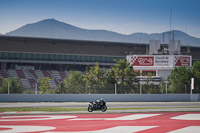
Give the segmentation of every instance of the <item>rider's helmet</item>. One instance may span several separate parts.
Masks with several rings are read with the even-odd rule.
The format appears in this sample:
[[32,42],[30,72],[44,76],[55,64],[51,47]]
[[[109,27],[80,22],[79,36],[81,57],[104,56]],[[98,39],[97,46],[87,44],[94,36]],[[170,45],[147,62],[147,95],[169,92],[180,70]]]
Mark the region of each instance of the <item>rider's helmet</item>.
[[102,99],[101,97],[101,101],[104,101],[103,97]]

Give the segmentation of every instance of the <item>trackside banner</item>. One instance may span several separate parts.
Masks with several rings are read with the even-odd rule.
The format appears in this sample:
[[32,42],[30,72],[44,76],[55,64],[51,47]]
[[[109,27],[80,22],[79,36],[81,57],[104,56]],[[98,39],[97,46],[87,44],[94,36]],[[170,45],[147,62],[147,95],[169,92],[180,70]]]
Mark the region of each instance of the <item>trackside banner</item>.
[[191,56],[177,56],[179,55],[175,56],[174,57],[175,66],[191,66],[191,61],[192,63]]
[[132,56],[129,58],[132,65],[137,66],[154,66],[154,57],[152,56]]
[[172,66],[173,64],[172,65],[172,61],[170,57],[171,56],[165,55],[156,55],[158,56],[154,56],[155,62],[155,66]]
[[162,67],[166,67],[183,66],[191,66],[192,58],[191,56],[179,55],[129,55],[126,57],[127,61],[128,61],[134,66],[149,66]]

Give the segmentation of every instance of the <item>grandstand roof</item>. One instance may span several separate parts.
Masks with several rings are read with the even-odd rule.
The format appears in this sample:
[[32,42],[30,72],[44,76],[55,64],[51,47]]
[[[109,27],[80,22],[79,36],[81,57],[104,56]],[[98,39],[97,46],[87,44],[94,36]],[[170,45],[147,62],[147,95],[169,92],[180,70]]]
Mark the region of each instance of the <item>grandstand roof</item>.
[[[113,59],[117,59],[124,58],[129,54],[147,54],[149,44],[128,43],[120,42],[112,42],[98,41],[76,40],[57,39],[45,38],[24,37],[8,36],[0,36],[0,47],[1,57],[5,57],[9,56],[9,58],[4,58],[7,60],[14,56],[18,60],[24,57],[24,60],[35,61],[55,61],[59,61],[80,62],[84,63],[86,61],[92,61],[93,63],[97,61],[101,61],[105,63],[113,63]],[[200,60],[200,47],[195,47],[181,46],[181,52],[188,54],[188,49],[193,57],[193,60]],[[161,45],[166,47],[166,43]]]
[[129,52],[134,52],[134,54],[145,54],[146,52],[146,47],[148,44],[125,43],[121,42],[107,42],[79,40],[70,40],[58,39],[42,38],[22,37],[4,36],[0,36],[0,45],[1,49],[0,51],[6,51],[25,52],[29,52],[50,53],[71,54],[97,55],[101,55],[118,56],[126,56]]

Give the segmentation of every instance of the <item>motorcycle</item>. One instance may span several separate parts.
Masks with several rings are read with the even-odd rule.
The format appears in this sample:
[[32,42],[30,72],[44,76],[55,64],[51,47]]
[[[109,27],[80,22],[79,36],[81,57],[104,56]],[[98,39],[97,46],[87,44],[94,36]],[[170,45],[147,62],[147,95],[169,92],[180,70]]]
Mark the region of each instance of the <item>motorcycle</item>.
[[88,108],[88,112],[92,112],[98,110],[102,110],[100,111],[105,112],[107,109],[106,102],[102,101],[104,102],[90,102]]

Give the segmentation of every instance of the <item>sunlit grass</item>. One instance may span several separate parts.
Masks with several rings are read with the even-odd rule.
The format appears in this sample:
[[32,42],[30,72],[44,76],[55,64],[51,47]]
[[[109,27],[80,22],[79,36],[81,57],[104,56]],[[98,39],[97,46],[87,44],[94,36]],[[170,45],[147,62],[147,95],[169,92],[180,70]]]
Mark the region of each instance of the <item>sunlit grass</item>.
[[[0,108],[0,112],[17,112],[32,111],[38,111],[53,112],[65,112],[80,111],[87,111],[87,108],[71,108],[55,107],[36,107],[38,108],[34,107],[36,108],[30,107],[3,107],[5,108]],[[184,108],[200,108],[200,106],[196,107],[156,107],[140,108],[108,108],[108,110],[132,110],[147,109],[169,109]]]
[[39,111],[54,112],[64,112],[79,111],[87,111],[87,108],[70,108],[54,107],[43,107],[39,108],[27,107],[10,107],[12,108],[8,107],[10,108],[0,108],[0,112],[11,112],[15,111],[19,112],[28,111]]

